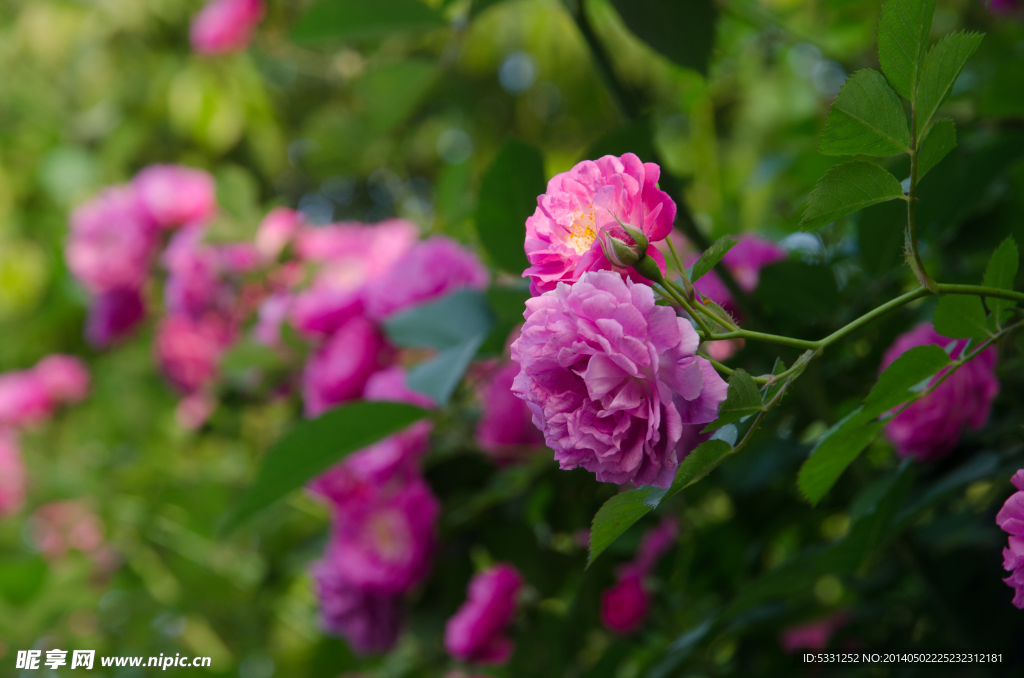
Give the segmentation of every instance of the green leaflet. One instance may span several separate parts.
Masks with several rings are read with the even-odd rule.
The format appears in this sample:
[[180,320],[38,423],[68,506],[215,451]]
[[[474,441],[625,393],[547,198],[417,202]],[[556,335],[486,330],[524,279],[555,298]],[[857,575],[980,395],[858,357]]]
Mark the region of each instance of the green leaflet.
[[801,230],[813,230],[832,222],[841,217],[874,204],[903,197],[903,192],[899,181],[889,172],[876,164],[860,161],[855,161],[831,167],[814,188],[800,224]]
[[857,72],[848,79],[835,99],[819,144],[819,150],[825,155],[854,155],[859,154],[887,156],[910,151],[910,135],[902,104],[881,74],[871,69],[865,69]]
[[923,176],[955,148],[957,144],[955,123],[949,119],[940,119],[935,122],[922,142],[919,154],[917,171],[919,180]]
[[695,282],[711,270],[737,242],[735,238],[729,235],[725,235],[714,242],[700,257],[697,262],[693,265],[692,270],[691,281]]
[[957,339],[966,338],[977,340],[983,340],[989,337],[989,333],[985,311],[981,299],[975,296],[961,295],[948,295],[941,297],[933,316],[935,331],[944,336]]
[[[983,282],[985,286],[1009,290],[1013,290],[1019,263],[1019,252],[1014,239],[1010,235],[997,248],[990,259],[985,272]],[[986,301],[998,323],[1002,324],[1004,313],[1016,305],[1014,301],[988,297]]]
[[705,433],[741,419],[762,410],[763,406],[759,389],[748,373],[741,369],[736,369],[728,379],[727,399],[719,406],[718,418],[703,429]]
[[916,107],[918,139],[922,139],[929,126],[930,121],[939,107],[948,97],[966,61],[982,42],[982,34],[970,32],[960,32],[946,36],[930,49],[924,61],[917,93]]
[[908,100],[913,101],[927,49],[936,0],[889,0],[882,6],[878,32],[878,51],[880,65],[893,89]]
[[938,345],[926,345],[912,348],[901,355],[886,368],[864,401],[862,416],[867,419],[872,419],[910,399],[914,395],[910,391],[913,387],[929,379],[952,361],[947,353]]

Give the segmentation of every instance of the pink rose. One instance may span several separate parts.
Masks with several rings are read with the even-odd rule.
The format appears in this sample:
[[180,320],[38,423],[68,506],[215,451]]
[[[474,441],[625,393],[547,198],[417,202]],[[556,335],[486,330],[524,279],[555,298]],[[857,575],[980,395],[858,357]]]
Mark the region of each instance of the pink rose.
[[281,328],[288,315],[292,302],[292,296],[286,292],[278,292],[267,297],[260,303],[257,313],[257,321],[253,331],[253,336],[258,342],[271,347],[279,345],[281,341]]
[[678,521],[674,516],[666,515],[657,527],[650,529],[644,534],[636,556],[629,569],[646,576],[652,574],[658,561],[674,546],[678,537]]
[[[999,383],[994,373],[998,355],[995,346],[989,348],[959,369],[932,392],[914,403],[886,424],[886,434],[894,444],[900,456],[911,456],[923,462],[944,457],[955,448],[965,427],[979,429],[986,423],[990,415],[992,402],[999,391]],[[879,371],[883,371],[899,356],[912,347],[933,344],[945,347],[956,342],[951,357],[958,358],[968,341],[948,339],[936,333],[931,323],[922,323],[910,331],[899,336],[885,353]]]
[[255,238],[255,246],[261,257],[267,261],[277,260],[285,248],[293,239],[304,223],[304,218],[301,212],[285,207],[278,207],[271,210],[260,223]]
[[642,584],[640,575],[636,573],[629,573],[618,581],[614,586],[604,592],[601,601],[601,621],[610,630],[619,635],[628,635],[638,630],[646,618],[649,607],[649,601],[648,596]]
[[316,563],[312,569],[319,601],[322,624],[328,632],[344,637],[350,644],[353,650],[361,655],[386,652],[394,646],[400,632],[402,604],[400,595],[369,592],[354,585],[338,573],[337,567],[338,561],[329,557]]
[[725,399],[727,386],[708,361],[695,355],[699,338],[688,321],[677,317],[671,308],[656,305],[652,288],[626,280],[610,271],[590,271],[571,286],[561,283],[555,290],[528,300],[522,336],[512,344],[512,359],[522,366],[512,390],[526,402],[563,470],[583,466],[603,482],[646,484],[668,488],[674,479],[684,424],[708,423],[715,419],[719,404]]
[[1011,495],[997,514],[996,521],[1000,528],[1009,534],[1008,547],[1003,550],[1004,560],[1004,569],[1012,573],[1003,581],[1016,590],[1012,603],[1019,609],[1024,609],[1024,469],[1016,472],[1011,481],[1018,491]]
[[[585,271],[613,269],[612,264],[604,257],[598,237],[603,232],[621,232],[620,222],[643,231],[651,243],[647,251],[665,272],[664,258],[653,242],[664,240],[671,232],[676,214],[676,205],[668,195],[656,187],[661,172],[657,164],[643,163],[634,154],[628,153],[620,158],[605,156],[596,161],[582,161],[569,171],[554,176],[548,183],[546,193],[538,197],[538,207],[526,223],[525,250],[530,266],[522,276],[530,278],[531,293],[535,296],[554,289],[558,282],[574,283]],[[638,281],[645,280],[631,269],[617,269]]]
[[145,305],[139,290],[135,288],[118,287],[105,291],[94,298],[90,307],[86,323],[85,335],[90,344],[97,348],[104,348],[128,336],[145,318]]
[[147,278],[150,262],[158,243],[154,224],[143,208],[134,189],[130,186],[119,186],[106,189],[90,201],[76,208],[71,214],[69,236],[65,250],[65,257],[70,270],[91,293],[98,294],[117,288],[140,289]]
[[416,305],[436,300],[445,295],[460,289],[473,289],[481,291],[487,287],[490,275],[476,256],[453,240],[443,236],[434,236],[416,244],[384,274],[368,283],[365,292],[365,303],[367,315],[372,319],[379,320]]
[[16,513],[20,510],[24,503],[26,492],[26,474],[17,439],[13,432],[5,428],[0,428],[0,518]]
[[49,503],[37,509],[32,516],[32,532],[35,543],[44,557],[51,560],[59,558],[72,549],[87,553],[98,552],[103,545],[103,525],[99,518],[84,502],[70,500]]
[[236,306],[236,295],[234,289],[223,280],[223,272],[218,250],[204,243],[205,227],[198,224],[191,224],[174,234],[162,256],[162,260],[169,273],[164,290],[165,304],[168,314],[183,314],[197,320],[210,312],[218,313],[226,317],[232,313]]
[[80,359],[66,355],[54,354],[45,358],[34,367],[33,371],[41,382],[49,397],[54,403],[76,403],[85,398],[89,388],[90,378],[89,373],[85,365]]
[[175,409],[175,420],[181,428],[190,431],[196,431],[202,427],[213,413],[217,405],[217,400],[209,393],[202,391],[196,391],[181,399]]
[[263,18],[265,7],[263,0],[210,0],[193,19],[190,31],[190,39],[193,50],[198,53],[206,55],[213,55],[244,50],[250,44],[255,29]]
[[162,228],[172,228],[192,222],[203,222],[217,211],[215,181],[207,171],[179,165],[161,164],[148,166],[136,175],[132,183],[139,196],[142,206],[156,224]]
[[476,440],[481,449],[498,459],[514,458],[521,455],[524,450],[541,448],[544,443],[543,436],[532,421],[532,415],[526,404],[513,393],[512,389],[515,378],[521,367],[514,362],[502,365],[479,387],[478,392],[482,412],[476,428]]
[[0,373],[0,427],[22,427],[39,423],[49,417],[52,412],[54,403],[46,386],[38,374],[31,370]]
[[302,387],[306,415],[312,417],[317,416],[333,406],[357,397],[361,394],[370,376],[387,362],[391,350],[376,325],[361,315],[350,319],[332,335],[325,342],[309,359],[303,372]]
[[835,632],[847,624],[850,615],[845,611],[840,611],[820,619],[804,624],[785,629],[780,636],[780,644],[786,652],[792,653],[799,649],[821,650],[826,648]]
[[500,563],[474,576],[469,585],[468,599],[448,621],[445,629],[444,644],[449,654],[462,661],[499,665],[507,663],[515,649],[513,643],[504,632],[515,615],[517,596],[523,582],[517,570],[510,564]]
[[156,341],[157,358],[162,370],[169,380],[182,391],[187,394],[197,391],[214,380],[218,371],[218,363],[226,345],[224,328],[214,318],[195,320],[183,315],[172,315],[164,319],[158,327]]

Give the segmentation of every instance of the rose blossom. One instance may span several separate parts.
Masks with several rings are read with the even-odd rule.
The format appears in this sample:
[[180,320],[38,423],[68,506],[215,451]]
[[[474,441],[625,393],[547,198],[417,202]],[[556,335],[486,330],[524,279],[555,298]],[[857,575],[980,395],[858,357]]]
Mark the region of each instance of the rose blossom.
[[381,653],[391,649],[398,638],[401,622],[401,599],[399,595],[372,593],[355,586],[337,572],[337,560],[328,557],[314,564],[312,572],[316,585],[316,591],[320,604],[320,614],[323,626],[329,632],[344,637],[358,654]]
[[726,397],[727,386],[708,361],[695,355],[699,338],[688,321],[677,317],[671,308],[656,305],[652,288],[624,279],[610,271],[587,272],[572,286],[562,283],[554,290],[526,301],[525,324],[520,337],[512,345],[512,359],[522,366],[512,390],[526,402],[563,470],[581,466],[595,473],[599,481],[670,487],[678,465],[677,450],[684,424],[709,423],[716,417],[718,406]]
[[267,297],[260,303],[257,313],[257,322],[253,329],[253,336],[258,342],[271,347],[279,345],[281,341],[281,328],[288,315],[292,302],[292,296],[286,292],[278,292]]
[[92,300],[86,323],[85,335],[90,344],[97,348],[103,348],[127,336],[145,318],[145,306],[140,292],[137,288],[117,287],[101,293]]
[[450,654],[460,660],[474,663],[503,664],[509,660],[514,649],[513,642],[504,634],[515,613],[517,596],[523,582],[517,570],[508,563],[500,563],[474,576],[469,585],[467,600],[446,624],[444,640],[445,647]]
[[265,9],[263,0],[210,0],[193,19],[190,31],[190,39],[193,50],[200,54],[211,55],[244,50],[251,41],[253,33],[264,15]]
[[996,516],[996,522],[1000,528],[1009,534],[1008,547],[1003,550],[1004,562],[1004,570],[1011,571],[1011,575],[1004,579],[1005,583],[1014,588],[1015,592],[1012,602],[1018,609],[1024,609],[1024,469],[1017,471],[1012,478],[1012,482],[1018,491],[1011,495],[1006,501]]
[[255,246],[261,257],[268,261],[276,260],[285,248],[292,240],[304,223],[304,218],[301,212],[285,207],[278,207],[273,209],[264,217],[259,226],[255,238]]
[[80,359],[70,356],[58,354],[53,354],[40,361],[33,370],[53,402],[62,403],[75,403],[84,399],[88,391],[90,379],[87,368]]
[[478,391],[482,412],[476,428],[476,440],[481,449],[497,458],[514,457],[524,449],[541,447],[544,443],[543,435],[533,423],[531,413],[523,401],[512,392],[514,380],[521,368],[515,363],[507,363],[497,368],[481,386]]
[[191,224],[177,232],[171,239],[162,256],[162,261],[169,272],[164,290],[165,306],[169,314],[182,314],[197,320],[212,311],[226,315],[230,314],[234,306],[234,291],[222,281],[221,261],[216,249],[204,243],[205,227],[198,224]]
[[[933,460],[946,455],[955,447],[965,426],[975,429],[981,428],[989,418],[992,403],[999,390],[999,383],[994,373],[998,353],[993,345],[959,369],[926,396],[908,406],[904,411],[887,422],[885,430],[900,456],[913,457],[921,461]],[[923,323],[898,337],[891,347],[885,352],[879,372],[883,371],[897,358],[909,349],[917,346],[933,344],[944,348],[955,343],[950,357],[957,359],[967,344],[967,340],[954,340],[943,337],[936,332],[931,323]]]
[[[546,193],[538,197],[538,207],[526,223],[525,252],[531,265],[522,276],[530,278],[531,293],[535,296],[554,289],[558,282],[575,282],[586,271],[614,268],[601,251],[599,236],[604,231],[620,234],[619,222],[642,230],[651,242],[663,240],[671,232],[677,207],[668,194],[656,188],[661,169],[654,163],[642,163],[636,155],[628,153],[620,157],[605,156],[595,161],[582,161],[569,171],[554,176],[548,183]],[[664,272],[664,257],[652,243],[647,250]],[[630,269],[619,270],[630,274],[638,281],[644,280]]]
[[362,492],[349,498],[337,511],[331,539],[326,551],[326,558],[334,563],[338,576],[364,591],[379,594],[400,594],[419,584],[427,574],[436,539],[435,523],[440,511],[440,505],[424,481],[414,478],[398,487],[390,487],[385,490]]
[[827,647],[832,636],[849,621],[849,614],[845,611],[841,611],[814,621],[785,629],[780,635],[779,643],[786,652],[791,653],[799,649],[823,650]]
[[158,327],[155,348],[161,369],[170,381],[186,394],[197,391],[216,377],[220,358],[226,344],[224,328],[214,318],[195,320],[183,315],[172,315],[164,319]]
[[53,402],[49,392],[40,376],[31,369],[0,374],[0,426],[20,427],[38,423],[49,417],[53,409]]
[[367,314],[372,319],[379,320],[412,306],[435,300],[451,292],[467,288],[481,291],[487,287],[490,275],[475,255],[455,241],[443,236],[434,236],[416,244],[383,275],[368,283],[365,292],[365,302]]
[[302,376],[302,389],[306,415],[312,417],[317,416],[333,406],[360,395],[370,376],[386,363],[390,350],[383,336],[375,324],[361,315],[352,318],[333,334],[327,340],[308,360]]
[[181,165],[159,164],[147,167],[136,175],[132,183],[144,209],[160,228],[171,228],[191,222],[201,222],[212,216],[217,210],[214,178],[206,171]]
[[158,243],[154,224],[143,208],[134,189],[130,186],[109,187],[88,202],[76,208],[71,214],[69,236],[65,251],[65,257],[70,270],[91,293],[98,294],[117,288],[140,289],[148,274],[150,261]]
[[601,599],[601,621],[610,630],[619,635],[628,635],[639,629],[648,614],[649,600],[638,573],[632,572],[622,577],[615,585],[604,592]]
[[0,518],[16,513],[23,506],[26,492],[26,474],[17,439],[13,432],[5,428],[0,428]]

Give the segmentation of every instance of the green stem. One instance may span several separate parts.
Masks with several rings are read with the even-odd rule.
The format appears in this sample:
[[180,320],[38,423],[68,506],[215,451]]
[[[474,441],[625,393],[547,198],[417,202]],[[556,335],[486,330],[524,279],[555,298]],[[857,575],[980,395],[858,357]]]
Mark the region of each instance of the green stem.
[[672,285],[669,281],[662,278],[661,285],[657,290],[663,295],[679,304],[698,324],[702,332],[701,339],[704,340],[713,333],[709,326],[695,312],[692,306],[686,300]]
[[747,330],[740,329],[731,332],[708,336],[707,340],[723,340],[739,338],[756,340],[790,346],[796,348],[814,350],[820,348],[820,342],[803,340],[779,335],[775,335]]
[[997,288],[982,286],[954,284],[940,284],[937,285],[938,294],[955,294],[997,298],[1020,302],[1024,302],[1024,293]]
[[912,105],[911,116],[911,141],[912,147],[909,152],[911,163],[909,188],[907,198],[907,227],[905,231],[905,238],[906,256],[911,269],[922,286],[933,292],[938,292],[938,288],[935,282],[928,274],[920,257],[917,245],[916,221],[915,212],[918,175],[919,146],[917,138],[917,115],[916,106]]

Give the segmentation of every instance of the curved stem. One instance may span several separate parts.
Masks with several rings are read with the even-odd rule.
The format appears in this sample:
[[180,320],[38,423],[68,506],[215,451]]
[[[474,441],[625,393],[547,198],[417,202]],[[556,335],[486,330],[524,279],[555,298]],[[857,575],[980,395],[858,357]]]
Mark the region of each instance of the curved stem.
[[982,286],[954,284],[944,284],[938,283],[937,288],[939,294],[951,294],[970,295],[1005,299],[1020,302],[1024,302],[1024,293],[997,288]]
[[788,337],[741,329],[721,334],[711,335],[706,338],[709,340],[722,340],[740,338],[756,340],[785,345],[797,348],[814,350],[820,347],[820,342],[804,340]]

